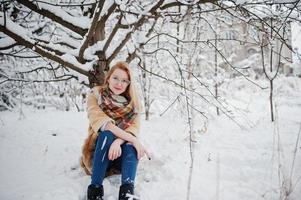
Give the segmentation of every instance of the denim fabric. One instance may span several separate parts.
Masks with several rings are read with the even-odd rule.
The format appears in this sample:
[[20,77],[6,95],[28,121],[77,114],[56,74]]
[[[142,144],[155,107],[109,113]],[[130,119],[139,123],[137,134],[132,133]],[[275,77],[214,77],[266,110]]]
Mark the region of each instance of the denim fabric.
[[108,160],[108,155],[109,149],[111,145],[116,138],[112,132],[107,130],[99,133],[99,135],[97,139],[96,146],[93,158],[92,179],[91,184],[98,186],[102,185],[105,174],[108,168],[113,167],[121,170],[121,180],[122,184],[130,183],[134,183],[135,179],[138,162],[136,149],[132,145],[128,143],[124,143],[121,147],[122,148],[122,152],[121,156],[113,161]]

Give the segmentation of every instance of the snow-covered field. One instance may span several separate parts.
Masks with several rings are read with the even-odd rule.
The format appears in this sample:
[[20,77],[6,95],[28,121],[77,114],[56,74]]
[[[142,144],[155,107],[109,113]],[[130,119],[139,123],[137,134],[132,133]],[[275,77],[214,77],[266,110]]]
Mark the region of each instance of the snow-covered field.
[[[301,195],[301,141],[296,145],[297,140],[301,125],[301,78],[279,78],[275,84],[276,121],[271,124],[269,112],[268,90],[262,91],[244,80],[238,80],[223,86],[224,94],[229,104],[237,108],[233,111],[235,118],[244,128],[240,127],[227,117],[223,115],[219,116],[211,115],[205,129],[202,124],[194,123],[195,132],[193,145],[194,159],[193,173],[190,194],[190,200],[258,200],[262,199],[273,200],[280,200],[284,193],[290,192],[289,200],[299,200]],[[38,110],[23,108],[24,116],[17,112],[0,112],[0,200],[83,200],[90,180],[80,168],[78,162],[83,141],[86,136],[87,124],[86,113],[73,111],[67,112],[57,111],[52,109]],[[181,114],[174,111],[169,111],[161,117],[156,113],[152,115],[150,121],[142,121],[141,138],[153,155],[153,160],[143,159],[140,163],[136,183],[136,194],[143,200],[180,200],[186,198],[190,162],[189,141],[189,130],[185,117],[181,118]],[[117,200],[120,176],[114,176],[104,180],[105,200]]]

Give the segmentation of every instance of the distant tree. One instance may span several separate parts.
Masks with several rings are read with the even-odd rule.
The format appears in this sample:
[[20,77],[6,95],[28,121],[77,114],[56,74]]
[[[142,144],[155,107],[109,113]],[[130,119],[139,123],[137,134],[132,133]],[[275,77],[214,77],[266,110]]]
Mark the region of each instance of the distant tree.
[[[266,32],[262,35],[261,44],[261,52],[262,66],[263,72],[266,78],[269,82],[269,86],[270,92],[269,96],[270,106],[271,121],[273,122],[275,120],[274,113],[274,98],[273,100],[274,92],[274,81],[279,73],[281,68],[285,71],[285,65],[287,62],[291,62],[291,56],[287,57],[283,52],[284,47],[284,43],[279,43],[278,36],[277,34],[281,34],[282,38],[285,38],[288,42],[286,29],[290,29],[290,27],[283,24],[279,25],[279,22],[274,20],[273,18],[267,18],[263,24],[262,22],[262,26]],[[276,32],[272,27],[274,27],[273,24],[277,24],[280,31],[280,33]]]

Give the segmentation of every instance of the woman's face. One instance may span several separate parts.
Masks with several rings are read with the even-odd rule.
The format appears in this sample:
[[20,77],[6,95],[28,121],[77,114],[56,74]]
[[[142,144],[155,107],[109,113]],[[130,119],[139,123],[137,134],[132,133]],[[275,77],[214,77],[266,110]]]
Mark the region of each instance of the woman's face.
[[126,71],[122,70],[118,68],[114,70],[109,79],[108,82],[110,90],[116,95],[119,95],[126,91],[127,87],[130,83],[128,73],[127,75]]

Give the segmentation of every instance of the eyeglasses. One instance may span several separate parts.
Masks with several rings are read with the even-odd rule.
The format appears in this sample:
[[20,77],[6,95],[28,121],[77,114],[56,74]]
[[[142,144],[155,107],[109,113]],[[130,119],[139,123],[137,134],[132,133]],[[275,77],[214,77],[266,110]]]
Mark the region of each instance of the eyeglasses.
[[112,79],[115,84],[118,84],[119,82],[123,85],[126,86],[130,84],[130,81],[126,79],[120,79],[116,76],[113,76]]

